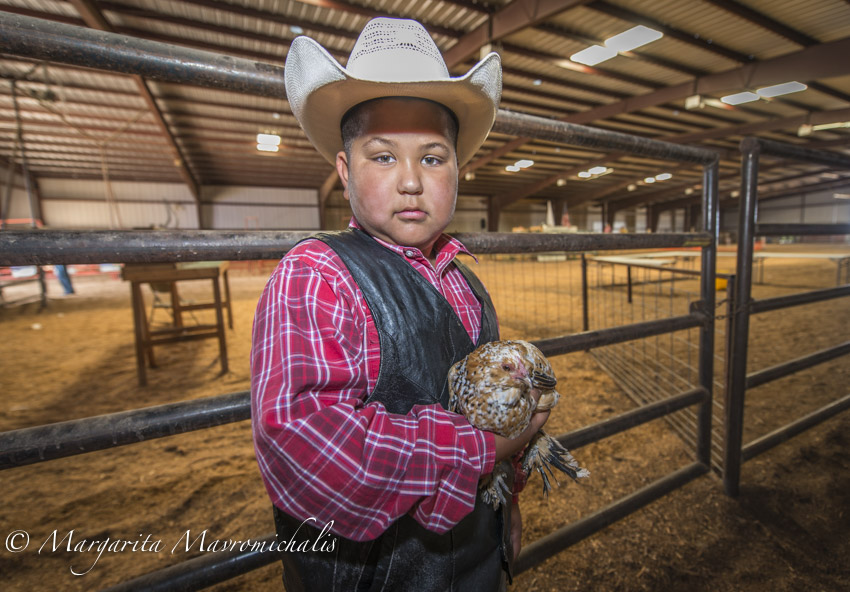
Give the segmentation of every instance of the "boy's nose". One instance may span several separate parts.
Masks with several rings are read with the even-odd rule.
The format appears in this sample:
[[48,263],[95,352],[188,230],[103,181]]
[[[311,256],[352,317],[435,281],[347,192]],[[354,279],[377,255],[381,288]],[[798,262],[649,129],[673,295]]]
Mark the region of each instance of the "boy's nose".
[[422,192],[422,184],[419,170],[415,164],[405,164],[400,167],[400,175],[398,183],[398,189],[401,194],[418,194]]

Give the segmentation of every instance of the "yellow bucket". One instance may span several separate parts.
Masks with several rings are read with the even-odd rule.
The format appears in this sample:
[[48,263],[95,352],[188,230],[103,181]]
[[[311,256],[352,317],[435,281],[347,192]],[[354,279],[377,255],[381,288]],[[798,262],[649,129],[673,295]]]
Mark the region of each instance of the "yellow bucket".
[[716,291],[719,291],[724,290],[727,288],[728,280],[725,278],[716,278],[715,285],[716,283]]

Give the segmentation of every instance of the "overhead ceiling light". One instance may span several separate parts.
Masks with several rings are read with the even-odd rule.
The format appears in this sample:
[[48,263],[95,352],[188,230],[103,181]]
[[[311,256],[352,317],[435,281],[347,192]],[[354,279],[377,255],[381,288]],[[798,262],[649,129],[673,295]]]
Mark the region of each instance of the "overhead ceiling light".
[[747,91],[721,97],[720,101],[729,105],[736,105],[759,100],[760,96],[755,93]]
[[514,163],[514,166],[521,168],[527,168],[533,165],[535,161],[526,159],[522,159]]
[[644,179],[644,182],[648,184],[651,184],[656,182],[656,179],[653,177],[648,177]]
[[259,133],[256,138],[258,143],[259,144],[279,146],[281,142],[281,138],[279,135],[271,134]]
[[290,27],[290,31],[294,34],[296,35],[300,35],[304,32],[302,27],[295,25],[291,25]]
[[588,172],[593,175],[599,175],[606,172],[607,168],[603,166],[595,166],[597,167],[590,168]]
[[636,190],[637,186],[636,184],[629,184],[627,187],[627,191],[632,192]]
[[260,151],[269,152],[278,152],[279,150],[279,146],[271,144],[258,144],[256,148]]
[[618,52],[630,51],[644,45],[664,37],[661,32],[642,25],[638,25],[624,32],[607,39],[604,43],[607,48],[613,49]]
[[542,80],[538,79],[534,79],[532,83],[534,86],[538,86],[542,85]]
[[577,176],[581,178],[589,178],[593,175],[588,171],[582,171],[578,173]]
[[740,193],[740,191],[738,190],[733,190],[730,194],[731,198],[735,198],[739,197]]
[[566,179],[560,178],[558,180],[557,178],[556,185],[559,187],[565,186],[567,182]]
[[570,60],[590,66],[593,66],[616,56],[618,52],[612,48],[597,45],[593,45],[570,56]]
[[513,165],[507,165],[505,168],[506,171],[513,172],[517,172],[521,170],[519,166]]
[[471,181],[475,180],[475,173],[472,171],[468,171],[470,172],[465,173],[464,179],[467,181]]
[[805,84],[795,81],[788,82],[763,88],[756,91],[759,96],[764,97],[773,97],[802,91],[808,88]]
[[694,191],[694,189],[690,187],[689,187],[684,190],[685,195],[691,195]]
[[834,192],[833,197],[837,199],[850,199],[850,194],[844,193],[835,193]]
[[659,181],[667,180],[671,178],[672,178],[672,174],[668,173],[663,173],[658,175],[657,176],[656,174],[655,179]]

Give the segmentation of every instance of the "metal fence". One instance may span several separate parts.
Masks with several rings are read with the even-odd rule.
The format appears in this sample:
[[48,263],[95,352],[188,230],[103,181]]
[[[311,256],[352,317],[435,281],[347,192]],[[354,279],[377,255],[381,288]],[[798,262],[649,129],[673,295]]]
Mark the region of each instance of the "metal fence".
[[[589,258],[586,283],[589,287],[585,307],[587,311],[585,330],[666,318],[688,313],[692,304],[699,301],[700,273],[692,268],[700,253],[658,252],[666,259],[648,259],[606,256]],[[699,384],[700,342],[698,332],[693,328],[593,349],[590,354],[632,400],[639,405],[651,404],[686,389],[696,388]],[[684,409],[664,418],[690,448],[697,446],[699,415],[692,409]],[[725,323],[716,322],[713,374],[714,392],[725,392],[725,379],[727,364]],[[718,474],[722,473],[723,401],[713,397],[711,453],[711,467]],[[716,320],[723,318],[733,275],[717,274],[717,282],[722,282],[720,294],[728,294],[720,302]]]
[[[717,228],[717,155],[713,151],[667,143],[525,115],[500,111],[494,129],[501,133],[697,164],[703,166],[702,231],[677,234],[556,235],[466,234],[457,236],[475,253],[575,252],[645,248],[700,247],[699,298],[680,314],[536,340],[544,355],[553,356],[690,329],[699,331],[695,387],[560,436],[561,444],[574,449],[696,405],[695,461],[601,509],[524,547],[516,566],[517,573],[527,570],[580,540],[635,511],[709,471],[713,374],[715,283]],[[282,69],[269,65],[25,17],[0,13],[0,31],[6,53],[142,75],[157,80],[212,86],[264,95],[284,96]],[[244,260],[278,258],[304,234],[300,233],[268,232],[80,232],[10,231],[0,233],[0,265],[211,260]],[[5,469],[249,419],[249,394],[245,392],[0,433],[0,468]],[[123,583],[112,590],[195,590],[217,583],[277,560],[277,555],[253,550],[198,558]],[[272,540],[272,535],[251,540]]]
[[754,241],[755,235],[827,235],[850,234],[850,225],[801,225],[781,224],[756,226],[756,208],[758,188],[758,171],[760,154],[826,165],[841,169],[850,169],[850,157],[832,152],[820,151],[747,136],[741,143],[742,161],[742,188],[739,206],[738,245],[734,306],[729,333],[729,373],[725,395],[724,488],[728,495],[735,496],[739,493],[742,463],[850,407],[850,394],[749,443],[743,444],[743,423],[746,390],[850,353],[850,341],[755,372],[747,373],[747,362],[750,315],[834,298],[850,296],[850,284],[830,288],[759,300],[752,299]]

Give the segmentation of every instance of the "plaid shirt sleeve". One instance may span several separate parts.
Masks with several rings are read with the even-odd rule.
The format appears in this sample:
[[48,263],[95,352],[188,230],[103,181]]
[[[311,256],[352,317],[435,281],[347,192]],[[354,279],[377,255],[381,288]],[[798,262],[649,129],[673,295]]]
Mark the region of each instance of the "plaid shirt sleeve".
[[447,531],[473,509],[479,477],[493,470],[495,450],[493,435],[473,428],[463,416],[449,412],[436,405],[414,407],[406,416],[389,414],[381,404],[363,404],[370,387],[370,375],[376,375],[380,357],[376,331],[358,289],[338,257],[323,243],[307,240],[286,256],[273,274],[260,299],[255,317],[252,353],[252,412],[255,448],[263,480],[273,503],[300,520],[315,519],[320,528],[332,522],[332,532],[354,540],[372,540],[403,514],[411,514],[422,526],[437,532]]

